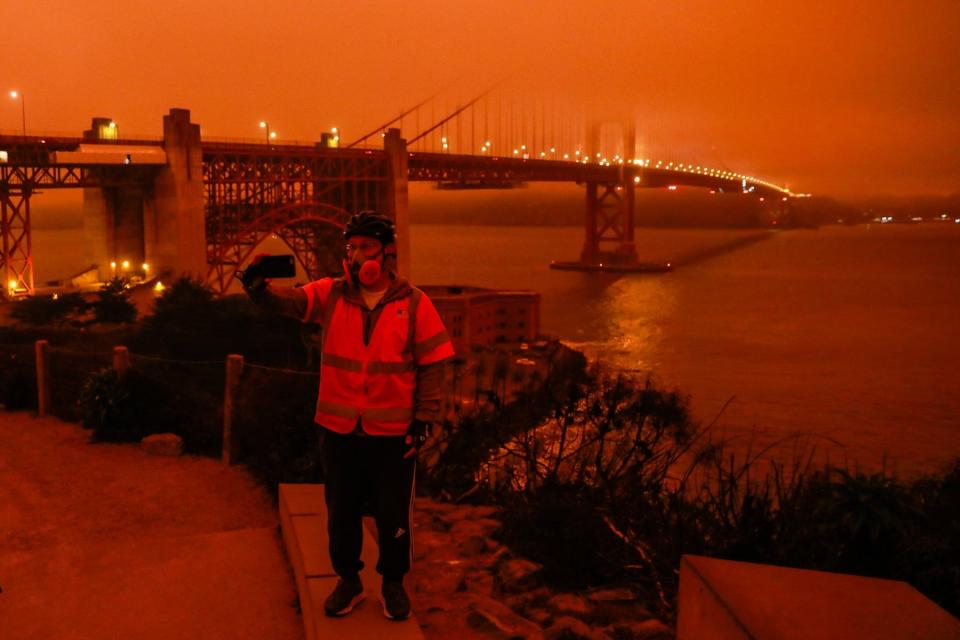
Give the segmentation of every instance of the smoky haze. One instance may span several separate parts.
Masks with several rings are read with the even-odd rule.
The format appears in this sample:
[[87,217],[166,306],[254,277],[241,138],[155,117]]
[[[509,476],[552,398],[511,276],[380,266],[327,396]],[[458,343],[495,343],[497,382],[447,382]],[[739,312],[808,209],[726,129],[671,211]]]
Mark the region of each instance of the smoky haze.
[[37,1],[1,5],[0,20],[7,28],[2,49],[4,94],[0,109],[0,131],[19,131],[20,106],[5,93],[16,88],[25,94],[29,130],[77,133],[97,114],[115,118],[124,133],[158,134],[162,115],[172,106],[189,108],[206,136],[258,138],[258,122],[268,120],[281,139],[316,140],[321,132],[337,125],[349,141],[423,99],[439,93],[431,108],[435,117],[497,82],[502,101],[538,100],[587,117],[635,122],[640,153],[723,166],[788,185],[794,190],[840,196],[942,194],[957,191],[960,180],[960,71],[953,46],[960,23],[960,3],[952,1],[898,2],[602,2],[578,0],[559,2],[299,2],[249,3],[171,0],[161,3],[92,0],[85,3]]

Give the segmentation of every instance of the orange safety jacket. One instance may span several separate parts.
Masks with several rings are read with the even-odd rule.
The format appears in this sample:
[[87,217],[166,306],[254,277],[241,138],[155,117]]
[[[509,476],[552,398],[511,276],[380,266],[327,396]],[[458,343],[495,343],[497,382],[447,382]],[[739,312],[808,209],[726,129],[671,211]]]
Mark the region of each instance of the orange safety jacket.
[[446,359],[454,355],[453,345],[433,304],[423,292],[403,281],[395,282],[376,306],[383,306],[366,345],[364,341],[364,303],[358,295],[352,295],[343,279],[324,278],[304,285],[308,305],[303,322],[322,322],[323,330],[319,395],[315,417],[316,423],[338,433],[345,434],[354,431],[359,419],[362,432],[371,435],[395,436],[405,434],[413,418],[417,367]]

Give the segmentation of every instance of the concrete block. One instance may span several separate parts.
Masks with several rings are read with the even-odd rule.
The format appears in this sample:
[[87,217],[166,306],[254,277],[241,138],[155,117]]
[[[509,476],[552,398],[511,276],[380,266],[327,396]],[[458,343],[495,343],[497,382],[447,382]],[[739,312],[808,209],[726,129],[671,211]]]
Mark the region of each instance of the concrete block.
[[279,486],[279,500],[282,513],[289,515],[303,515],[322,514],[326,513],[323,484],[304,484],[282,483]]
[[850,640],[883,638],[887,640],[960,640],[960,622],[905,582],[722,560],[689,555],[682,558],[677,635],[678,640],[796,640],[814,638],[821,640]]
[[368,518],[363,529],[363,547],[361,556],[364,566],[361,575],[367,596],[365,601],[347,616],[340,618],[327,618],[323,610],[323,602],[336,585],[337,578],[330,563],[328,551],[327,518],[322,485],[294,484],[282,484],[279,491],[281,523],[287,555],[295,574],[307,640],[322,638],[342,638],[346,640],[375,637],[410,639],[424,637],[414,615],[404,622],[390,621],[384,617],[379,599],[381,580],[375,569],[378,555],[377,544]]

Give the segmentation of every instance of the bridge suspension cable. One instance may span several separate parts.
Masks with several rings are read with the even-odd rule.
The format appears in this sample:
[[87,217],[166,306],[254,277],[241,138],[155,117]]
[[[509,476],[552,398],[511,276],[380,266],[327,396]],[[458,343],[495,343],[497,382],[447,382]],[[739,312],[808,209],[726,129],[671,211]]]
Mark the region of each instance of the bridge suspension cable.
[[365,141],[377,133],[381,132],[391,125],[401,120],[406,116],[416,111],[421,107],[435,98],[440,93],[435,93],[409,109],[403,111],[397,116],[385,123],[375,128],[365,135],[347,145],[346,148],[351,148]]
[[427,135],[459,115],[460,114],[471,107],[494,90],[497,85],[493,85],[485,91],[480,94],[439,121],[430,127],[419,133],[414,137],[406,142],[408,145],[412,145]]

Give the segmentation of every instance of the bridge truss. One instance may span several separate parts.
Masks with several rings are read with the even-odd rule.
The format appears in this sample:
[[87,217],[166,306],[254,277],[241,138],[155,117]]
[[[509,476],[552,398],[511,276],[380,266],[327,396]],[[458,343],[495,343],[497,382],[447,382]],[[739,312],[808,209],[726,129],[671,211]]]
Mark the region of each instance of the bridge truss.
[[268,237],[275,236],[286,243],[311,280],[339,272],[342,253],[341,230],[351,214],[366,209],[384,210],[388,193],[389,170],[385,152],[372,150],[339,150],[285,147],[276,151],[256,145],[225,145],[205,144],[203,154],[208,275],[207,282],[219,293],[225,293],[241,265],[247,261],[257,246]]

